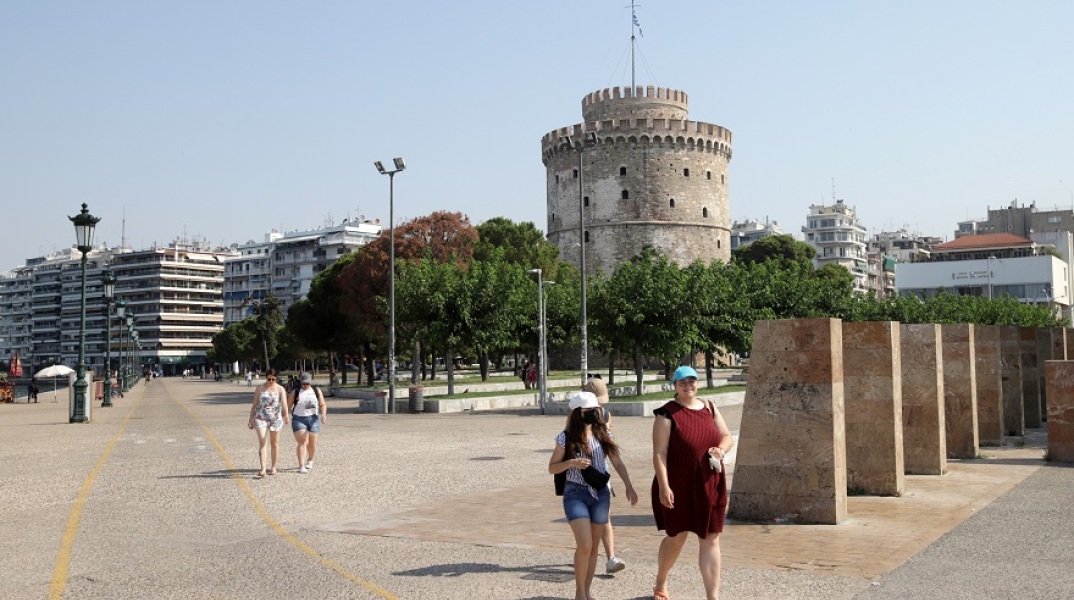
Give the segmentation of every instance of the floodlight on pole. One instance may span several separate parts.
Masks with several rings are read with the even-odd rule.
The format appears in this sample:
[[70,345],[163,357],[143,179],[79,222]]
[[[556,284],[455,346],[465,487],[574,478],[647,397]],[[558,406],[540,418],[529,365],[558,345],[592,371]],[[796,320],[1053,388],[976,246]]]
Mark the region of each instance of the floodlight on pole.
[[561,143],[564,148],[577,151],[578,155],[578,181],[580,272],[581,276],[580,295],[580,343],[581,347],[580,356],[581,384],[584,385],[588,377],[587,307],[587,272],[586,259],[585,202],[583,182],[583,155],[585,150],[598,144],[595,132],[588,132],[580,138],[573,136],[565,136],[561,138]]
[[396,156],[393,160],[395,169],[387,170],[381,161],[375,161],[374,165],[380,174],[389,176],[390,184],[389,207],[389,345],[388,368],[389,390],[384,409],[385,414],[394,412],[395,392],[395,264],[394,223],[394,177],[396,173],[403,171],[406,167],[404,159]]

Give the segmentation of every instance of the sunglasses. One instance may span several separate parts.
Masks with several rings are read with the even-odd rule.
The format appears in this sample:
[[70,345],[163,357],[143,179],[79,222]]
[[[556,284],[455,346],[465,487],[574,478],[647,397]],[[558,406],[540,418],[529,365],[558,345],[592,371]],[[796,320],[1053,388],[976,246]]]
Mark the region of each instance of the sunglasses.
[[267,381],[276,381],[276,378],[274,377],[266,377]]

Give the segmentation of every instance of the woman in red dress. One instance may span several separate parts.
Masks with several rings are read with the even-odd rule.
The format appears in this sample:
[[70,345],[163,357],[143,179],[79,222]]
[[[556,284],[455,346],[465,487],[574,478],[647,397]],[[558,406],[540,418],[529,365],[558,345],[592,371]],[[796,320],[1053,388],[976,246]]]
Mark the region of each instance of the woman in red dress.
[[697,398],[697,372],[689,366],[681,366],[674,372],[675,398],[654,411],[653,439],[655,476],[652,487],[652,504],[657,527],[667,533],[659,546],[657,575],[653,600],[670,600],[667,591],[669,574],[691,531],[699,537],[699,563],[707,600],[718,600],[721,563],[719,536],[723,529],[727,500],[726,478],[723,468],[723,456],[733,448],[734,441],[723,418],[711,403]]

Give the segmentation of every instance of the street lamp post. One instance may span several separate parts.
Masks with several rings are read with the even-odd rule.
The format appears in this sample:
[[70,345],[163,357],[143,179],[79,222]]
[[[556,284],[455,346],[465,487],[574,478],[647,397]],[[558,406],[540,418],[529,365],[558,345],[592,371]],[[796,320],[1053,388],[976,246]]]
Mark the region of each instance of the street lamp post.
[[580,337],[581,349],[580,358],[581,380],[582,386],[586,383],[588,375],[587,313],[587,290],[585,220],[585,201],[583,187],[583,155],[585,150],[595,145],[597,141],[595,132],[589,132],[581,139],[571,136],[564,136],[561,141],[564,147],[578,151],[578,183],[580,267],[581,278],[580,287]]
[[537,274],[538,298],[538,331],[539,335],[538,346],[538,374],[539,406],[542,414],[545,413],[547,397],[546,376],[546,364],[547,360],[546,343],[546,322],[543,290],[545,283],[542,278],[543,274],[542,269],[537,268],[528,270],[528,272]]
[[70,423],[84,423],[89,421],[86,403],[87,389],[87,384],[85,380],[85,332],[86,310],[86,280],[87,254],[92,249],[94,229],[100,218],[92,216],[88,211],[88,205],[83,202],[80,214],[73,217],[68,217],[74,225],[76,233],[76,247],[81,254],[81,291],[80,312],[79,351],[74,388],[74,407],[70,417]]
[[394,175],[406,169],[404,158],[399,157],[393,158],[394,169],[386,169],[380,160],[373,164],[381,175],[389,175],[390,185],[389,218],[389,344],[388,368],[389,388],[388,397],[385,403],[385,413],[394,413],[395,391],[395,274],[394,261],[395,257],[394,238]]
[[997,258],[993,255],[989,255],[986,260],[987,264],[988,290],[988,299],[992,300],[993,296],[993,291],[991,261]]
[[[126,357],[124,353],[125,348],[126,336],[125,331],[120,331],[120,342],[118,356],[119,367],[118,371],[119,387],[121,397],[127,390]],[[122,326],[125,322],[125,311],[126,303],[121,297],[115,303],[116,314]]]
[[101,407],[112,407],[111,396],[111,345],[112,341],[111,334],[111,309],[115,286],[116,278],[110,269],[105,269],[102,274],[102,284],[104,289],[105,305],[106,331],[106,350],[105,375],[103,384],[104,388],[104,396]]
[[133,387],[137,380],[138,375],[135,370],[133,361],[134,357],[134,317],[132,313],[128,312],[125,318],[127,328],[128,344],[128,390]]

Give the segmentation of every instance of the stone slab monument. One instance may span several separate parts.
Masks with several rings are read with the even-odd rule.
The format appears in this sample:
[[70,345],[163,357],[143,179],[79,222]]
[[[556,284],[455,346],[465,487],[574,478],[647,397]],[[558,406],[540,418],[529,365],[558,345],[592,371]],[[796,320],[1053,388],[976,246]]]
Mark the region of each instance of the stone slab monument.
[[944,324],[942,329],[943,384],[946,446],[947,458],[971,459],[977,456],[979,447],[975,339],[975,326],[971,324]]
[[867,495],[900,496],[904,489],[904,462],[902,408],[902,374],[899,323],[891,321],[878,322],[843,322],[843,361],[847,459],[847,488],[859,490]]
[[1025,430],[1022,378],[1022,369],[1021,344],[1019,326],[1000,326],[1000,355],[1002,367],[1003,429],[1005,435],[1012,436],[1024,436]]
[[842,322],[837,319],[759,320],[755,325],[748,386],[743,407],[735,469],[728,514],[734,519],[760,521],[782,518],[801,523],[837,524],[845,520],[847,513],[847,485],[844,401]]
[[1066,347],[1064,329],[1057,327],[1037,328],[1037,342],[1038,364],[1042,366],[1039,370],[1039,385],[1042,420],[1047,420],[1047,397],[1045,381],[1045,375],[1043,366],[1046,361],[1052,360],[1061,361],[1066,360]]
[[[902,421],[904,452],[904,467],[906,474],[941,475],[947,472],[947,463],[944,397],[945,392],[943,370],[946,359],[943,353],[940,324],[903,324],[900,328],[900,337],[902,352]],[[850,403],[848,394],[848,422]]]
[[1050,461],[1074,463],[1074,361],[1046,361],[1044,365],[1045,379],[1049,397],[1047,433],[1048,445],[1047,457]]
[[1023,412],[1025,428],[1040,428],[1042,420],[1040,393],[1040,375],[1037,339],[1038,328],[1032,327],[1019,327],[1022,380]]
[[1001,446],[1003,435],[1002,366],[1000,355],[1000,330],[998,326],[988,325],[976,325],[974,332],[975,368],[977,403],[978,439],[980,446]]

